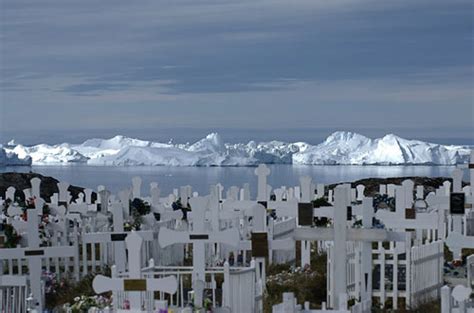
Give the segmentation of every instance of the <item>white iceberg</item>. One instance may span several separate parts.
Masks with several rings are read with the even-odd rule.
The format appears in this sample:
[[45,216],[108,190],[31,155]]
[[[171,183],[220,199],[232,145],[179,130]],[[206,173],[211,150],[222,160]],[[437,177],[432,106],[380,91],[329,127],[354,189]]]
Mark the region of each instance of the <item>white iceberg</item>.
[[4,149],[2,145],[0,145],[0,166],[28,166],[32,164],[32,159],[28,156],[21,157],[17,154],[11,151],[7,151],[7,149]]
[[16,155],[22,159],[30,157],[34,165],[85,163],[94,165],[135,166],[143,165],[154,166],[252,166],[260,163],[275,164],[340,165],[413,165],[417,164],[436,165],[452,165],[468,162],[470,151],[469,146],[451,146],[404,139],[392,134],[387,135],[382,138],[372,139],[356,133],[348,132],[335,132],[319,145],[313,145],[302,142],[288,143],[280,141],[238,143],[234,144],[225,143],[217,133],[212,133],[193,144],[178,144],[147,141],[120,136],[107,139],[90,139],[80,144],[65,143],[56,145],[41,144],[28,147],[19,144],[5,147],[6,152]]

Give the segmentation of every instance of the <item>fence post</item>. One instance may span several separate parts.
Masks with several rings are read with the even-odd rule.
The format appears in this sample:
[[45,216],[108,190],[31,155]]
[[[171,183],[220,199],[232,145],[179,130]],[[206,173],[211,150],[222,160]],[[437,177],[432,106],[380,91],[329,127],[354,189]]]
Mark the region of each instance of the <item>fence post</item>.
[[341,293],[339,296],[339,305],[338,310],[347,310],[348,295],[345,293]]
[[225,306],[232,307],[231,303],[230,290],[230,267],[228,261],[225,261],[224,266],[224,279],[222,287],[223,291],[223,297],[222,302],[223,306]]
[[441,313],[451,313],[451,300],[450,287],[448,286],[443,286],[441,289]]

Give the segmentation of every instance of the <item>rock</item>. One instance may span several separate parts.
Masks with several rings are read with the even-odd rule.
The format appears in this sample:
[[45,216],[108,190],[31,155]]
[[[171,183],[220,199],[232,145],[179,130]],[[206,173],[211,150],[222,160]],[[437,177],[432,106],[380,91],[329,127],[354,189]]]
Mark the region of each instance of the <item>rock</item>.
[[[409,179],[414,181],[416,187],[418,185],[423,185],[425,188],[425,195],[433,191],[438,188],[442,185],[444,181],[451,181],[452,183],[452,178],[444,177],[397,177],[393,178],[368,178],[355,181],[350,183],[352,188],[354,188],[360,184],[366,186],[364,194],[368,197],[372,197],[379,192],[379,185],[384,184],[394,184],[399,185],[405,180]],[[327,186],[328,189],[334,189],[338,185],[343,183],[338,183]],[[463,181],[463,186],[466,185]]]
[[[26,173],[9,172],[5,173],[0,173],[0,197],[4,197],[7,188],[11,186],[15,187],[16,191],[15,196],[24,199],[23,189],[31,188],[30,181],[32,178],[37,177],[41,179],[41,183],[40,192],[41,197],[47,201],[50,201],[50,198],[53,194],[58,192],[57,186],[58,180],[52,177],[44,176],[40,174],[29,172],[31,173]],[[83,191],[84,188],[76,186],[71,185],[68,190],[71,192],[72,198],[73,200],[77,199],[79,193]],[[95,191],[92,195],[92,200],[95,201],[96,197]]]

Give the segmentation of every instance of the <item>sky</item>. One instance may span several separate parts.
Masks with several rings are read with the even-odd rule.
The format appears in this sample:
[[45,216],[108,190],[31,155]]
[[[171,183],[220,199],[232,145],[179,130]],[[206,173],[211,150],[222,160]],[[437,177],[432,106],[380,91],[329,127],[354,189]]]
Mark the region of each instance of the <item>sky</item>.
[[14,138],[26,144],[42,142],[76,142],[92,137],[110,137],[119,133],[145,139],[188,141],[196,140],[212,131],[218,131],[227,142],[276,139],[317,143],[335,130],[355,131],[371,137],[394,133],[404,137],[456,144],[474,144],[473,5],[469,0],[409,0],[387,1],[373,0],[247,1],[128,1],[0,0],[0,143]]

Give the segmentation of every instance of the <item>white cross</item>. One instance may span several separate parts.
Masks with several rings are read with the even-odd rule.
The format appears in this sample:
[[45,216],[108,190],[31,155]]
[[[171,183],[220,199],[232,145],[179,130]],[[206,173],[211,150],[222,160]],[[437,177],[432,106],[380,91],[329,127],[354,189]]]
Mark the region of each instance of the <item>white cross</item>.
[[468,249],[474,249],[474,236],[468,236],[455,232],[451,232],[447,237],[445,242],[449,249],[453,252],[453,255],[456,259],[456,257],[461,256],[461,250],[465,248]]
[[[175,210],[177,211],[166,209],[165,205],[160,202],[160,190],[157,186],[153,186],[150,191],[151,195],[151,211],[154,213],[159,213],[160,215],[160,220],[163,221],[176,219],[174,220],[180,220],[183,218],[183,214],[181,210]],[[153,218],[153,222],[155,220],[154,216]],[[149,217],[144,217],[147,218]]]
[[[372,198],[365,198],[363,201],[364,212],[363,219],[363,223],[367,228],[355,229],[347,228],[347,208],[350,203],[348,187],[343,185],[335,187],[335,200],[333,226],[329,228],[307,227],[299,227],[294,230],[294,240],[306,240],[311,241],[315,240],[334,241],[334,271],[332,274],[334,278],[334,284],[331,291],[332,295],[332,305],[336,306],[339,302],[338,296],[347,292],[346,273],[346,264],[347,260],[346,245],[346,241],[360,241],[369,243],[364,249],[366,254],[370,249],[369,244],[374,241],[405,241],[406,237],[405,233],[400,233],[392,232],[382,229],[371,229],[373,213],[372,202]],[[369,278],[371,275],[371,251],[363,261],[362,274],[368,284],[362,289],[366,291],[366,295],[370,294]]]
[[133,198],[140,198],[141,194],[141,190],[142,180],[140,177],[135,177],[133,178],[132,179],[132,190]]
[[13,203],[15,200],[15,195],[16,189],[13,187],[11,186],[6,189],[5,197],[5,201],[6,200],[10,199]]
[[[264,255],[271,251],[276,250],[295,250],[295,241],[291,238],[287,238],[279,240],[273,240],[272,238],[268,238],[268,233],[266,223],[267,211],[262,205],[254,203],[252,210],[253,216],[253,223],[252,236],[258,235],[267,237],[268,245],[268,251],[264,252]],[[262,279],[262,281],[266,281],[265,268],[265,257],[262,258],[253,256],[256,258],[258,277]],[[242,240],[239,244],[239,250],[252,250],[252,240]]]
[[62,204],[68,204],[69,202],[70,193],[69,193],[68,189],[70,185],[66,182],[58,182],[57,185],[59,192],[59,203]]
[[95,292],[99,294],[110,291],[121,292],[129,292],[130,310],[124,311],[122,312],[135,313],[145,313],[142,309],[141,294],[143,292],[158,291],[170,294],[174,294],[177,290],[178,284],[175,276],[170,276],[158,279],[151,278],[143,279],[141,272],[141,249],[143,242],[142,237],[135,232],[133,232],[126,236],[125,242],[128,252],[128,266],[129,270],[128,274],[128,278],[110,278],[102,275],[98,275],[94,278],[92,286]]
[[[125,239],[130,232],[124,232],[124,226],[123,209],[120,203],[111,203],[111,209],[113,216],[113,232],[84,233],[82,237],[83,243],[89,244],[100,243],[112,243],[114,247],[114,256],[116,268],[119,273],[125,271],[125,264],[126,254]],[[147,231],[137,231],[136,233],[145,241],[154,241],[154,232],[149,230]]]
[[266,165],[264,164],[260,164],[255,170],[255,176],[256,174],[258,178],[257,193],[257,201],[267,201],[269,197],[269,194],[267,193],[268,189],[267,182],[267,176],[270,175],[270,171]]
[[100,210],[97,210],[106,213],[108,212],[109,199],[111,194],[110,191],[103,189],[98,192],[98,196],[100,197]]
[[32,185],[31,192],[32,197],[39,198],[40,198],[40,191],[41,179],[37,177],[35,177],[30,180],[31,187]]
[[[39,215],[41,215],[44,202],[41,198],[35,200],[35,209],[27,209],[27,232],[28,248],[0,249],[0,260],[11,259],[28,259],[29,279],[34,301],[33,306],[38,312],[42,312],[44,303],[43,302],[41,290],[41,272],[42,266],[40,261],[44,258],[67,257],[77,257],[77,251],[71,246],[40,247],[39,234]],[[18,222],[17,227],[24,228],[25,226]]]
[[[233,228],[223,231],[206,231],[204,223],[206,211],[209,206],[209,197],[194,197],[189,200],[192,210],[190,215],[193,225],[193,229],[191,232],[187,231],[176,231],[165,228],[160,228],[158,238],[159,244],[163,248],[173,244],[182,243],[193,243],[193,286],[199,281],[205,281],[205,245],[208,243],[220,243],[227,244],[234,247],[238,247],[239,237],[239,233],[237,229]],[[196,293],[195,304],[200,307],[202,306],[202,293]]]
[[440,238],[442,237],[441,230],[443,229],[444,221],[444,210],[435,210],[431,212],[415,212],[415,218],[407,217],[408,211],[413,209],[410,207],[405,207],[406,191],[403,187],[396,187],[396,212],[391,212],[387,210],[378,209],[376,213],[376,218],[383,222],[386,227],[390,229],[397,229],[404,230],[409,229],[426,230],[430,229],[439,231],[438,236]]

